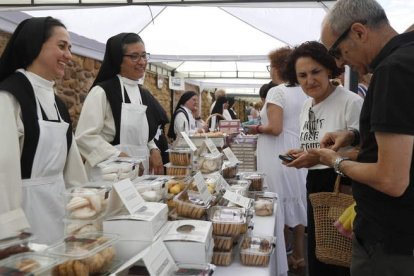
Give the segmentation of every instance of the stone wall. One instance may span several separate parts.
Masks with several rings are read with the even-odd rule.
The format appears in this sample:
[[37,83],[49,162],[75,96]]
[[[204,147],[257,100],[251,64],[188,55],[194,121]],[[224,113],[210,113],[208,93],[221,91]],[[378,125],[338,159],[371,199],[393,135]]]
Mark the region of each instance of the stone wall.
[[[77,122],[82,108],[82,105],[91,86],[100,68],[101,62],[87,57],[84,57],[73,54],[72,62],[66,67],[64,77],[56,82],[56,92],[66,104],[72,119],[74,129],[76,129]],[[157,87],[157,73],[149,71],[145,73],[144,85],[160,103],[166,111],[168,118],[170,118],[173,109],[184,91],[171,91],[168,87],[168,77],[164,76],[163,86],[160,88]],[[196,92],[200,96],[201,104],[200,115],[202,119],[206,120],[209,115],[209,111],[212,101],[209,90],[199,91],[199,87],[185,83],[185,91],[191,90]],[[10,34],[0,31],[0,53],[2,53],[6,44],[10,37]],[[235,105],[235,109],[243,122],[244,119],[244,102],[236,101]],[[172,94],[174,99],[171,105],[171,98]]]

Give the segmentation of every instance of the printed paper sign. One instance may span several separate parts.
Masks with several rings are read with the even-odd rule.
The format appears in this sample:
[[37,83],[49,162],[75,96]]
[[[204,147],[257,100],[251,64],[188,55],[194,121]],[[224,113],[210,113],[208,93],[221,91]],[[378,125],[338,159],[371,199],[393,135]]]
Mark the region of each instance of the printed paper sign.
[[236,204],[247,209],[251,207],[253,203],[254,200],[243,196],[237,193],[227,190],[223,196],[223,197],[231,202]]
[[228,147],[224,149],[223,148],[223,152],[232,165],[235,165],[240,163],[240,161],[238,159],[229,147]]
[[172,257],[167,249],[161,239],[159,239],[152,244],[148,253],[143,257],[143,261],[150,275],[155,275],[166,276],[171,275],[177,269],[178,269]]
[[208,190],[201,172],[198,172],[194,177],[195,182],[201,198],[204,203],[207,204],[212,200],[212,196]]
[[205,141],[205,143],[210,152],[211,153],[215,155],[221,154],[220,153],[213,141],[209,138],[206,138]]
[[114,184],[113,185],[113,189],[114,188],[121,199],[124,205],[128,211],[131,215],[137,212],[145,201],[137,191],[135,187],[133,185],[130,179],[125,179],[123,180],[118,182]]
[[193,152],[197,150],[197,147],[195,145],[188,136],[185,132],[180,132],[181,136],[183,137],[187,144]]

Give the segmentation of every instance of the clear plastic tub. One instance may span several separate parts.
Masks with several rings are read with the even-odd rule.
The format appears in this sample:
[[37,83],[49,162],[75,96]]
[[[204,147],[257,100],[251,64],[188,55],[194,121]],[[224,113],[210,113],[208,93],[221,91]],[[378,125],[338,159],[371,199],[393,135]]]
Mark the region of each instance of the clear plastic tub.
[[181,166],[190,166],[192,163],[192,156],[193,152],[189,149],[170,149],[166,151],[169,152],[169,159],[172,165]]
[[202,200],[199,193],[190,191],[189,190],[185,190],[173,198],[175,203],[178,216],[186,217],[188,218],[199,219],[203,217],[206,213],[207,209],[210,207],[210,203],[206,204]]
[[252,266],[268,266],[271,255],[275,246],[275,241],[276,241],[275,237],[270,237],[248,236],[244,236],[241,243],[240,250],[240,260],[243,265]]
[[270,197],[263,196],[261,195],[257,195],[255,200],[254,205],[255,214],[258,216],[271,216],[273,215],[274,203],[274,198]]
[[218,266],[228,266],[232,263],[233,259],[233,250],[231,249],[228,251],[213,251],[212,262],[214,264]]
[[214,206],[210,208],[209,219],[213,225],[213,234],[221,236],[236,236],[240,235],[242,227],[246,222],[246,216],[243,208],[235,207]]
[[224,164],[222,171],[223,178],[228,179],[234,178],[237,176],[238,170],[238,165],[236,164],[232,164],[227,161],[225,161]]
[[1,261],[0,264],[0,275],[41,275],[43,276],[52,275],[52,269],[57,265],[63,261],[61,258],[57,258],[43,254],[35,252],[27,252],[16,255],[10,257]]
[[77,219],[92,220],[98,217],[106,212],[107,202],[108,197],[110,188],[100,187],[94,187],[82,186],[84,187],[71,188],[65,191],[64,196],[65,200],[66,212],[66,217],[72,219]]
[[207,174],[212,173],[218,171],[222,168],[223,162],[223,156],[225,156],[221,153],[216,155],[212,154],[206,154],[202,156],[199,157],[198,162],[198,167],[201,172]]
[[34,237],[31,233],[29,233],[23,232],[18,235],[14,237],[10,237],[3,240],[0,240],[0,260],[8,257],[12,255],[30,251],[30,248],[28,247],[28,243],[35,238]]
[[186,176],[192,173],[190,172],[192,171],[190,166],[177,166],[170,164],[172,163],[168,163],[164,165],[166,168],[167,175],[178,176]]
[[88,233],[99,232],[103,230],[103,216],[101,216],[93,220],[82,220],[68,219],[64,219],[64,232],[66,236],[69,235],[80,235]]
[[241,174],[241,179],[246,179],[251,181],[251,184],[249,188],[250,191],[261,191],[263,190],[264,178],[265,175],[263,173],[257,172],[245,172]]
[[114,248],[112,245],[119,239],[118,235],[111,234],[100,232],[95,232],[74,236],[68,236],[61,242],[49,247],[46,252],[52,255],[67,259],[65,262],[60,264],[53,269],[53,275],[59,276],[68,275],[68,272],[74,271],[75,275],[89,275],[95,273],[101,273],[106,271],[109,266],[111,266],[116,253]]
[[229,180],[227,181],[230,186],[231,191],[232,191],[241,195],[246,196],[247,196],[251,182],[248,180]]
[[213,235],[214,243],[214,250],[221,251],[228,251],[233,248],[234,240],[235,242],[235,237],[231,236],[221,236]]
[[135,182],[134,185],[137,190],[144,199],[145,200],[151,202],[158,202],[164,198],[165,198],[167,192],[165,186],[165,181],[163,180],[153,180],[155,181],[147,182],[149,181],[141,182]]

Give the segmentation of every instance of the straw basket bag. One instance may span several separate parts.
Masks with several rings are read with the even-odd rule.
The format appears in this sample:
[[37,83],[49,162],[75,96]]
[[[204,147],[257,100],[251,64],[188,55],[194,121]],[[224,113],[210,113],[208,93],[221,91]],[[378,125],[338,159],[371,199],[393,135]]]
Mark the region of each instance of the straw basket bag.
[[346,267],[350,267],[352,250],[352,243],[350,239],[340,234],[333,224],[338,219],[345,209],[351,205],[354,201],[352,195],[341,193],[339,191],[340,176],[338,175],[333,192],[323,192],[310,194],[309,196],[314,212],[315,229],[316,249],[316,255],[317,259],[324,263],[342,266]]

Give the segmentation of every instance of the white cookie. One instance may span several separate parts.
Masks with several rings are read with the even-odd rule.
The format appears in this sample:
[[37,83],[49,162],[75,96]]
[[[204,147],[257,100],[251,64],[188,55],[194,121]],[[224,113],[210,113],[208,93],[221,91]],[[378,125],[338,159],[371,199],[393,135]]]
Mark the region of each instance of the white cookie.
[[82,197],[76,196],[72,198],[67,205],[66,208],[68,211],[72,211],[76,209],[84,207],[88,205],[89,205],[89,201],[86,198]]

